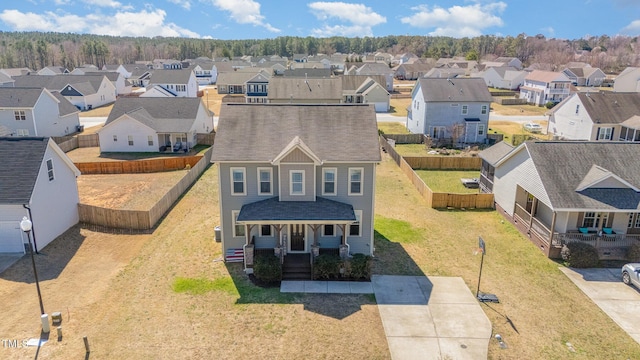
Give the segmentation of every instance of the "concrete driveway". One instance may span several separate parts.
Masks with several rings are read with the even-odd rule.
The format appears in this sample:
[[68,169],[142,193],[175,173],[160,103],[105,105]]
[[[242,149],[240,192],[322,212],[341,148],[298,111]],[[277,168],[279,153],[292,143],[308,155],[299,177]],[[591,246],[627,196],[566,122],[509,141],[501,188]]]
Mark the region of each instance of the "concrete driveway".
[[14,254],[0,253],[0,273],[7,269],[21,258],[24,254]]
[[457,277],[373,275],[372,284],[392,359],[396,360],[431,359],[487,359],[488,346],[491,335],[491,324],[477,300],[461,278]]
[[621,275],[620,268],[609,268],[577,269],[560,267],[561,271],[615,322],[635,340],[640,344],[640,292],[633,287],[625,285],[621,280]]

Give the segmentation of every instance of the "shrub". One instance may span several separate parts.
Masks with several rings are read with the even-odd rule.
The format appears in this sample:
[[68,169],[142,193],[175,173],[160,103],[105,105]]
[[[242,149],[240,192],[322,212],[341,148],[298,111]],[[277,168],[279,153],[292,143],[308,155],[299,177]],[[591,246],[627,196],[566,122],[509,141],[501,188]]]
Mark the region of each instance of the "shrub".
[[640,262],[640,244],[637,244],[637,243],[632,245],[628,251],[627,256],[628,260],[632,262]]
[[340,273],[340,268],[342,265],[342,261],[339,256],[331,254],[323,254],[315,258],[313,268],[313,279],[326,279],[337,278]]
[[268,283],[280,281],[282,277],[282,271],[281,266],[280,259],[274,255],[260,255],[255,258],[254,265],[254,276],[258,279],[264,282]]
[[350,261],[349,267],[349,271],[348,275],[355,280],[364,279],[369,280],[371,273],[371,256],[362,254],[355,254]]
[[549,109],[553,108],[556,104],[557,103],[555,103],[550,101],[548,102],[544,105],[547,109]]
[[599,257],[597,249],[593,246],[589,244],[580,242],[570,242],[564,246],[561,252],[561,256],[568,266],[578,268],[582,268],[599,267]]

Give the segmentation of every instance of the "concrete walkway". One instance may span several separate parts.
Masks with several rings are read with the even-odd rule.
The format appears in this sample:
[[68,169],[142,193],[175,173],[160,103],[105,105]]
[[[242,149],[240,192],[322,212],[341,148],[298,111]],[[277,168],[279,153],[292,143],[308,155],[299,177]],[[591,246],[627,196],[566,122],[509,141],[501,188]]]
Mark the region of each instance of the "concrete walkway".
[[615,322],[637,342],[640,343],[640,293],[633,287],[625,285],[621,280],[621,268],[603,268],[577,269],[560,267],[561,271],[598,306]]
[[281,292],[361,294],[374,293],[388,343],[392,359],[396,360],[413,359],[474,359],[487,359],[489,341],[491,337],[491,324],[477,300],[461,278],[445,277],[401,276],[373,275],[372,282],[282,281]]
[[4,254],[0,254],[0,273],[7,269],[21,258],[25,254],[8,254],[2,253]]

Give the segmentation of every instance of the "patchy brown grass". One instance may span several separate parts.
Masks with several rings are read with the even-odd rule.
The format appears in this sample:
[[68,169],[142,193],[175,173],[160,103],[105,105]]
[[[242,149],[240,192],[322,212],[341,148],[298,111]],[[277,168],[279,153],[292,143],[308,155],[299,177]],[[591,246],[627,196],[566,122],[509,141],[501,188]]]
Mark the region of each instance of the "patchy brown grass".
[[405,125],[403,123],[395,122],[378,122],[378,129],[383,131],[386,134],[408,134],[410,133],[407,129]]
[[525,134],[538,139],[547,140],[551,137],[546,134],[547,126],[548,121],[534,121],[532,122],[542,125],[542,133],[533,133],[526,131],[523,127],[524,123],[516,122],[491,120],[489,123],[489,128],[488,133],[498,133],[504,135],[504,140],[510,141],[514,135],[519,134]]
[[92,109],[92,110],[85,111],[81,111],[79,114],[80,117],[107,117],[111,111],[113,107],[113,103],[108,105],[107,105]]
[[499,115],[526,116],[538,116],[545,115],[549,110],[548,108],[531,105],[503,105],[493,102],[490,105],[492,110],[495,114]]
[[389,113],[392,115],[400,117],[405,117],[406,119],[407,113],[407,108],[411,103],[411,98],[402,98],[396,99],[392,98],[391,100],[390,98],[390,109]]

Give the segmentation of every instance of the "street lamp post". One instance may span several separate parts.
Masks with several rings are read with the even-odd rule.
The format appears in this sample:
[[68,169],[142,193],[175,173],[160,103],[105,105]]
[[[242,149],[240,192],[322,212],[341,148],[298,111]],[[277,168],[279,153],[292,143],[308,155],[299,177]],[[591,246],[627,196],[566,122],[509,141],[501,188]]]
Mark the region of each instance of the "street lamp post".
[[30,233],[32,229],[32,223],[25,215],[20,223],[21,230],[27,234],[29,246],[30,255],[31,255],[32,264],[35,280],[38,296],[41,313],[41,316],[45,314],[39,283],[36,267],[33,248],[31,241]]

